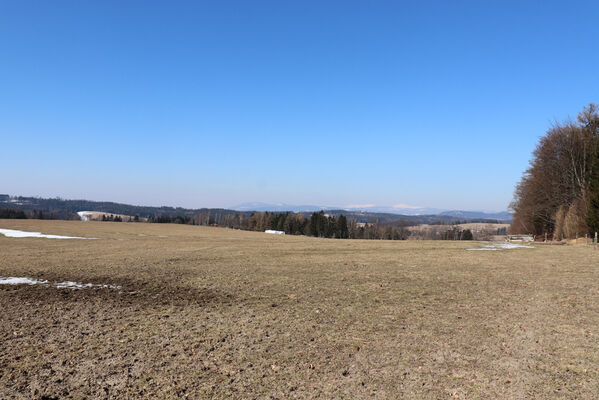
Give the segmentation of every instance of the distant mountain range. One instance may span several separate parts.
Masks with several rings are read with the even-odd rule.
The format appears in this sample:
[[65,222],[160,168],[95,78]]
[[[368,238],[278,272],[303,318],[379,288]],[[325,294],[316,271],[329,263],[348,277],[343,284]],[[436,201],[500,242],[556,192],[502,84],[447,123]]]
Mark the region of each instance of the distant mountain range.
[[446,216],[467,219],[488,219],[506,221],[512,221],[512,216],[508,211],[498,212],[468,211],[460,210],[452,210],[420,207],[402,206],[403,205],[391,206],[360,205],[346,207],[332,206],[300,205],[294,205],[278,203],[250,202],[231,207],[231,209],[239,211],[256,211],[283,212],[287,211],[294,212],[311,212],[323,210],[333,210],[337,211],[342,210],[350,211],[354,213],[359,212],[391,214],[410,216]]

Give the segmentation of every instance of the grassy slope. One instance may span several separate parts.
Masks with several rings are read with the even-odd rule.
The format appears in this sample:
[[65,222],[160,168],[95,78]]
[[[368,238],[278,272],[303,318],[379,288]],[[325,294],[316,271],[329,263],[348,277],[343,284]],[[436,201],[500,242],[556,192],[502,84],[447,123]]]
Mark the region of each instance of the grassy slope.
[[122,285],[126,294],[103,289],[75,291],[25,286],[0,286],[0,398],[82,397],[237,398],[594,398],[599,390],[599,281],[597,269],[599,254],[587,247],[561,246],[491,252],[468,252],[473,243],[327,240],[178,225],[54,221],[0,220],[0,227],[40,231],[44,233],[100,237],[104,240],[0,239],[0,276],[28,276],[57,281],[68,280]]

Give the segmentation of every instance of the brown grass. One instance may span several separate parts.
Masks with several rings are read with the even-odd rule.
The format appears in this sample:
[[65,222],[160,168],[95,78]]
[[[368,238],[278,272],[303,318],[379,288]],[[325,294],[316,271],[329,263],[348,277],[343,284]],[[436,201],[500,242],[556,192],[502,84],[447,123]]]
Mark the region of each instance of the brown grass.
[[0,220],[0,227],[67,235],[98,237],[103,240],[62,240],[0,237],[0,276],[26,276],[58,281],[74,281],[123,285],[123,292],[105,289],[73,290],[41,287],[0,285],[0,398],[336,398],[466,398],[470,399],[595,398],[599,390],[599,253],[585,246],[551,246],[503,251],[465,251],[476,243],[453,242],[328,240],[191,226],[134,223]]

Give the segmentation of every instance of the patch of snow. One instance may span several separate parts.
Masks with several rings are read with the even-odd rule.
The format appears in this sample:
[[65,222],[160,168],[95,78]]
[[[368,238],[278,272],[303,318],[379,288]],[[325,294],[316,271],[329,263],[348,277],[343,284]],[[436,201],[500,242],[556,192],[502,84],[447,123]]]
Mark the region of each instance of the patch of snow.
[[497,246],[503,249],[523,248],[534,248],[534,246],[526,245],[511,243],[501,243],[497,245]]
[[63,239],[98,239],[96,238],[79,237],[65,236],[44,234],[40,232],[30,232],[17,230],[7,229],[0,229],[0,233],[7,237],[17,238],[32,237],[40,238]]
[[507,249],[524,248],[535,248],[534,246],[526,245],[511,243],[493,243],[495,244],[486,245],[482,247],[478,248],[470,248],[466,250],[470,250],[479,251],[479,250],[486,251],[494,251]]
[[90,288],[94,286],[94,285],[90,283],[84,284],[76,282],[70,281],[66,281],[64,282],[59,282],[54,284],[55,287],[58,288],[79,289]]
[[270,234],[285,235],[285,232],[284,231],[272,230],[265,230],[265,233]]
[[93,214],[93,212],[91,211],[79,211],[77,213],[82,221],[90,221]]
[[21,284],[35,285],[36,284],[47,284],[48,281],[44,280],[38,280],[30,278],[24,277],[5,277],[7,278],[0,277],[0,284],[16,285]]
[[77,289],[94,288],[101,288],[106,289],[119,290],[123,288],[117,285],[103,284],[82,283],[70,281],[55,283],[53,286],[57,288]]
[[105,289],[118,290],[122,289],[122,287],[117,285],[103,284],[82,283],[70,281],[58,282],[51,283],[46,280],[38,280],[33,278],[23,277],[0,277],[0,284],[17,285],[21,284],[34,285],[39,284],[48,287],[53,287],[61,289],[65,288],[68,289],[74,289],[99,288]]

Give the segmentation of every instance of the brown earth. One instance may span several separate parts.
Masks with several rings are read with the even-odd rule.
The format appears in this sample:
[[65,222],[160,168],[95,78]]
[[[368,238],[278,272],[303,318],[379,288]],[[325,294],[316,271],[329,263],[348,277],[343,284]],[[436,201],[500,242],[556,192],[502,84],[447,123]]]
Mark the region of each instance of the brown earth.
[[0,276],[25,276],[49,280],[121,285],[122,290],[96,289],[75,290],[23,285],[0,285],[0,399],[123,398],[283,398],[553,399],[596,399],[599,392],[599,252],[584,246],[556,246],[498,251],[465,251],[477,243],[438,241],[379,241],[333,240],[273,235],[205,227],[138,223],[0,220],[0,227],[63,235],[97,237],[102,240],[67,240],[0,237]]

